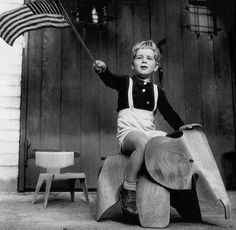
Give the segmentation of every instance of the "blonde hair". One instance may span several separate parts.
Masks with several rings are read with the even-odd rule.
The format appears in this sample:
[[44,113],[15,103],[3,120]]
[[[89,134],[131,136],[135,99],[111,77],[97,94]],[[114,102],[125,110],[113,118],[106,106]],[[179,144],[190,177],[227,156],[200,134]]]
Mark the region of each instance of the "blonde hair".
[[154,54],[155,61],[159,64],[161,55],[160,52],[160,51],[157,47],[155,43],[151,40],[145,40],[147,41],[142,41],[134,45],[132,49],[132,62],[135,59],[137,52],[139,49],[149,49],[153,50]]

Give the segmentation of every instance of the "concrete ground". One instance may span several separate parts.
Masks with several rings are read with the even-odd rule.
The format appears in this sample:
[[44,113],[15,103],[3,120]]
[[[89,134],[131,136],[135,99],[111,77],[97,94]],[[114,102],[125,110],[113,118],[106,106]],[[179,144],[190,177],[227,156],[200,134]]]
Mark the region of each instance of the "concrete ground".
[[[90,205],[88,206],[84,198],[83,193],[79,192],[75,192],[75,201],[71,203],[69,193],[61,193],[51,193],[50,196],[48,206],[45,210],[43,207],[43,194],[39,195],[36,204],[32,205],[32,193],[4,194],[0,194],[0,230],[82,230],[80,229],[87,230],[122,230],[126,229],[135,230],[145,229],[138,225],[138,223],[131,221],[125,217],[119,216],[113,219],[100,222],[96,222],[96,193],[94,192],[89,194],[90,198]],[[187,223],[182,221],[174,209],[171,209],[171,220],[167,230],[199,230],[197,229],[205,230],[229,229],[231,230],[236,229],[236,191],[229,191],[229,196],[232,206],[232,217],[230,221],[224,219],[224,212],[222,206],[211,206],[207,204],[200,204],[202,208],[203,222],[201,223]]]

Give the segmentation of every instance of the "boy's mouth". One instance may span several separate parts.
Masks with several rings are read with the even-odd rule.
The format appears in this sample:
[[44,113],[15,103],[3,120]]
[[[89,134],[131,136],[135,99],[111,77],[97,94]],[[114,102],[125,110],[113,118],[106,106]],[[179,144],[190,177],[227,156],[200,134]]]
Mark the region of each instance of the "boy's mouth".
[[145,70],[149,67],[145,66],[141,66],[139,67],[143,70]]

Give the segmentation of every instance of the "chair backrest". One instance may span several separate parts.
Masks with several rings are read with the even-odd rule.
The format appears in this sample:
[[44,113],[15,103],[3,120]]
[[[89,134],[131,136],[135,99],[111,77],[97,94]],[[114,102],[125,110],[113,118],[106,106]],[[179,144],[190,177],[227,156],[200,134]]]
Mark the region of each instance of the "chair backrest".
[[58,171],[58,169],[60,173],[60,169],[66,167],[73,165],[74,165],[74,152],[69,152],[51,151],[36,151],[35,154],[35,163],[36,165],[47,169],[47,172],[52,171]]

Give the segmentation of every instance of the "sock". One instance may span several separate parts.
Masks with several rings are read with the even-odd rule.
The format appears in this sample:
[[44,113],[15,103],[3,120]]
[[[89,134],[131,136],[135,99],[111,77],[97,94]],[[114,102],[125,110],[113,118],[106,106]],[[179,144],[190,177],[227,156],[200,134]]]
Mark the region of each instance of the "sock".
[[136,186],[137,183],[135,179],[134,181],[128,180],[125,176],[124,184],[123,185],[124,189],[129,190],[137,191],[136,190],[136,188],[137,184]]

